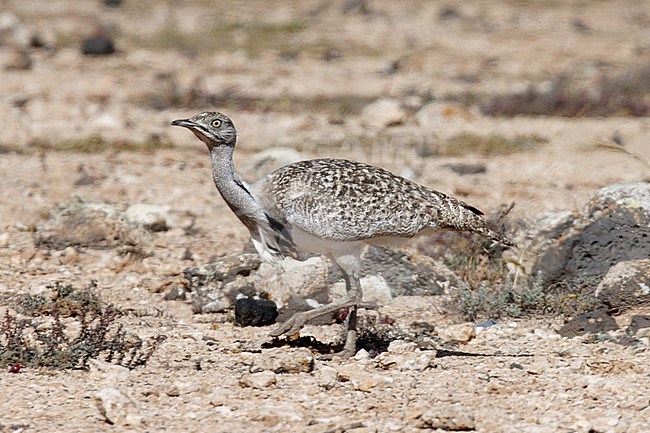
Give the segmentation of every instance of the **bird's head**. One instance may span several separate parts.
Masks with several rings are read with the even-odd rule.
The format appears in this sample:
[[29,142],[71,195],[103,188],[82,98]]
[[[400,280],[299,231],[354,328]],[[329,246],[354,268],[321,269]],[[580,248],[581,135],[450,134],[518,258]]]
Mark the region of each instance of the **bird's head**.
[[236,141],[237,133],[232,121],[226,116],[217,112],[204,112],[187,119],[182,119],[174,120],[170,125],[184,127],[190,130],[201,140],[207,145],[210,150],[216,146],[227,145],[233,147]]

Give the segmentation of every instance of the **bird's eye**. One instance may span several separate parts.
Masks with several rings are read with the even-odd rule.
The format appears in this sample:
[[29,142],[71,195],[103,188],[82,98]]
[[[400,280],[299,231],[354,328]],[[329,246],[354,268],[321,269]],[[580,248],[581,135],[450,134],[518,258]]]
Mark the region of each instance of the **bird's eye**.
[[222,121],[218,119],[216,119],[212,121],[211,125],[216,128],[220,127],[222,125]]

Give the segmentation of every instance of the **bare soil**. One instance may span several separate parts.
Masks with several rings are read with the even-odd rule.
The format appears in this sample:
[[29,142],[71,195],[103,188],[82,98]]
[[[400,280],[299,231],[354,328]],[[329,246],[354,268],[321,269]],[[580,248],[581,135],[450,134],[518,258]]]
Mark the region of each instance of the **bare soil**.
[[[327,156],[352,158],[381,166],[458,197],[488,212],[514,201],[511,219],[533,229],[541,216],[581,208],[597,189],[615,183],[648,180],[648,117],[563,118],[554,116],[491,118],[458,100],[519,91],[566,74],[587,91],[604,75],[618,75],[649,62],[650,4],[627,0],[550,2],[306,1],[209,2],[205,0],[124,2],[120,8],[107,8],[100,2],[3,0],[0,4],[52,48],[27,48],[32,68],[3,70],[0,90],[0,294],[48,294],[48,285],[58,281],[81,288],[95,281],[101,298],[133,313],[123,319],[131,333],[144,337],[165,334],[168,338],[146,365],[120,377],[93,367],[90,372],[23,368],[18,374],[0,371],[0,432],[121,431],[257,432],[262,431],[343,432],[455,430],[490,432],[650,432],[650,352],[648,344],[630,347],[592,336],[564,339],[557,334],[564,317],[502,318],[453,352],[440,352],[428,367],[386,366],[372,358],[315,362],[312,372],[277,373],[274,382],[258,388],[241,385],[255,359],[271,356],[263,347],[269,328],[238,328],[219,315],[194,315],[188,303],[162,300],[163,294],[187,266],[196,266],[244,249],[249,235],[213,188],[206,148],[185,130],[169,127],[170,121],[212,108],[229,114],[241,134],[235,162],[247,177],[260,176],[252,162],[258,152],[275,147],[293,147],[307,158]],[[147,257],[139,260],[112,249],[49,250],[35,247],[34,233],[61,205],[77,196],[109,203],[122,210],[137,202],[168,206],[177,227],[153,234]],[[546,140],[533,149],[500,155],[420,156],[422,146],[436,147],[461,133],[504,136],[535,135]],[[464,321],[433,298],[399,297],[380,308],[406,329],[416,320],[444,326]],[[142,421],[125,428],[109,424],[98,410],[94,395],[105,387],[116,387],[131,397]],[[377,130],[363,125],[361,108],[381,97],[401,100],[406,118],[401,124]],[[118,53],[96,57],[82,56],[79,43],[101,25],[114,37]],[[428,101],[439,101],[441,114],[426,124],[415,115]],[[8,65],[22,48],[2,38],[0,64]],[[456,163],[484,164],[485,173],[459,175],[447,167]],[[631,155],[602,149],[597,142],[617,138]],[[522,244],[515,256],[529,266],[534,258]],[[287,358],[305,356],[299,349],[284,346]],[[108,144],[108,150],[98,151],[92,144]],[[623,325],[634,311],[617,318]],[[324,332],[310,326],[303,334]]]

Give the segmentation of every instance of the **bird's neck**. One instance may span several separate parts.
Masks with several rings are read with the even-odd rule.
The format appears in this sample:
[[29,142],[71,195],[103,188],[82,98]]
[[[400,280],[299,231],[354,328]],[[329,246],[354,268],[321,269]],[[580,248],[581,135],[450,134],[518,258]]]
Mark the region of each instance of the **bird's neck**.
[[248,226],[248,221],[258,219],[264,212],[261,206],[257,200],[247,188],[235,172],[234,168],[233,157],[234,146],[228,145],[221,145],[210,148],[212,167],[212,174],[215,185],[226,202],[236,215]]

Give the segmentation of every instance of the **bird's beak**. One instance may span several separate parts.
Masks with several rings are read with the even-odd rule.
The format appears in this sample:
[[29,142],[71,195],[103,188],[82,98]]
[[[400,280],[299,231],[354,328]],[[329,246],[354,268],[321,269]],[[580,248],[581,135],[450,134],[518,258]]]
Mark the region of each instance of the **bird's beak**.
[[179,126],[189,128],[193,128],[197,126],[198,125],[194,122],[188,119],[178,119],[171,122],[172,127],[173,126]]

